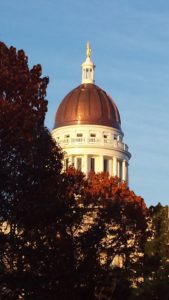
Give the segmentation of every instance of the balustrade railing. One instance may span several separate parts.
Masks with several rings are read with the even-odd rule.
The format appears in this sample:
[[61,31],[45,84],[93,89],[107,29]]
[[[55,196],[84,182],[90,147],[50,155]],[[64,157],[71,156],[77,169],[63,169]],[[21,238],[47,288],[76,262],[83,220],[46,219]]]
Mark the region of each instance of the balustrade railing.
[[103,138],[101,139],[92,137],[88,138],[80,137],[76,137],[74,138],[65,138],[58,141],[61,146],[61,147],[68,146],[73,146],[77,145],[81,146],[90,144],[92,145],[99,146],[103,146],[113,148],[117,148],[121,150],[128,151],[128,147],[126,144],[116,140],[111,139],[107,139]]

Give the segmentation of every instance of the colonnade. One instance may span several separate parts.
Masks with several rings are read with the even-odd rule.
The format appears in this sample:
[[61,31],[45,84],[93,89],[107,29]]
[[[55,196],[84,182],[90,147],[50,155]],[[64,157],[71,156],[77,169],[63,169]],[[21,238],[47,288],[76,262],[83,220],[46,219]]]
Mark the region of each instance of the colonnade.
[[[68,159],[68,164],[71,165],[80,170],[85,174],[87,175],[92,169],[97,173],[101,172],[106,171],[112,176],[117,176],[123,181],[129,182],[128,181],[128,162],[126,158],[122,159],[115,156],[111,157],[110,156],[98,155],[94,155],[84,154],[82,155],[70,155],[66,158],[64,159]],[[91,163],[91,159],[93,159],[92,165]]]

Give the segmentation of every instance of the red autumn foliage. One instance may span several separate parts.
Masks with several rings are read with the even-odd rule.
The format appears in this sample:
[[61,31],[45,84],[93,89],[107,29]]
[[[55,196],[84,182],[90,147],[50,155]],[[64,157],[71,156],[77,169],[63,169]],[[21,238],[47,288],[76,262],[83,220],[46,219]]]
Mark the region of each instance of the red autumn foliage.
[[95,174],[94,172],[90,172],[88,178],[88,184],[86,188],[86,193],[88,193],[95,197],[99,197],[110,198],[112,197],[112,193],[113,191],[117,186],[119,182],[119,178],[117,176],[115,177],[110,177],[108,173],[101,173]]
[[146,225],[147,226],[145,221],[147,214],[147,208],[143,198],[137,195],[131,190],[129,188],[125,182],[120,182],[119,177],[112,177],[107,173],[100,173],[96,174],[92,171],[87,178],[79,171],[74,168],[69,168],[66,172],[67,179],[69,183],[68,186],[68,192],[69,196],[78,195],[78,200],[85,206],[90,204],[94,206],[108,207],[112,201],[112,205],[115,207],[123,211],[123,213],[128,221],[128,223],[134,223],[136,227],[145,229]]
[[147,214],[147,208],[145,202],[141,196],[137,196],[134,192],[130,190],[126,183],[127,182],[120,182],[120,180],[117,176],[115,177],[109,176],[109,174],[104,172],[96,174],[94,172],[90,172],[88,177],[86,179],[84,174],[72,167],[69,167],[65,173],[67,178],[70,184],[68,185],[71,193],[75,193],[79,192],[83,185],[83,195],[89,196],[94,198],[112,199],[112,201],[120,200],[119,204],[125,204],[127,207],[127,204],[133,204],[136,208],[136,206],[141,208],[143,213]]
[[85,182],[85,176],[84,174],[73,167],[69,167],[68,169],[67,167],[65,174],[64,172],[66,186],[68,197],[73,197],[75,195],[79,195],[77,194],[81,193],[84,188]]
[[11,137],[13,136],[12,142],[16,142],[19,138],[29,142],[32,138],[32,131],[39,126],[43,126],[46,110],[47,112],[46,88],[48,83],[48,78],[46,77],[41,78],[42,69],[40,65],[35,65],[30,71],[28,65],[28,59],[23,50],[15,51],[17,50],[13,47],[8,48],[4,43],[0,42],[0,111],[1,115],[0,124],[0,130],[5,129],[9,132]]
[[[1,215],[10,225],[10,233],[5,236],[1,233],[0,242],[1,246],[0,261],[1,265],[0,286],[4,299],[20,299],[25,292],[25,299],[95,299],[95,291],[107,287],[107,278],[112,284],[112,275],[114,271],[111,264],[114,256],[124,254],[126,258],[125,267],[128,272],[132,273],[133,269],[130,265],[131,261],[130,255],[143,249],[143,239],[146,227],[146,209],[143,199],[135,195],[124,183],[120,183],[118,178],[113,178],[106,174],[97,174],[91,173],[88,178],[73,168],[68,169],[65,173],[61,173],[61,164],[62,154],[43,126],[45,113],[47,109],[46,92],[48,78],[41,78],[41,67],[38,65],[29,70],[28,65],[28,60],[23,50],[17,52],[14,47],[7,48],[4,43],[0,43],[0,155],[1,159],[0,178],[0,201]],[[103,251],[107,256],[106,266],[102,267],[99,261],[99,256]],[[128,245],[129,239],[133,239],[133,245]],[[4,259],[10,261],[10,266],[4,263]],[[20,230],[18,236],[16,228]]]
[[47,129],[44,126],[45,113],[47,110],[46,89],[48,81],[47,77],[41,78],[41,65],[34,66],[31,70],[28,66],[28,60],[23,50],[18,51],[13,47],[8,48],[4,43],[0,43],[0,167],[0,227],[3,223],[7,224],[8,232],[6,233],[0,230],[0,294],[3,299],[17,299],[22,298],[23,290],[25,294],[24,298],[36,299],[38,295],[42,300],[44,295],[49,295],[52,279],[50,273],[54,274],[60,262],[58,264],[57,249],[55,246],[57,226],[61,223],[64,209],[64,191],[62,188],[61,164],[62,154],[60,150],[56,145]]

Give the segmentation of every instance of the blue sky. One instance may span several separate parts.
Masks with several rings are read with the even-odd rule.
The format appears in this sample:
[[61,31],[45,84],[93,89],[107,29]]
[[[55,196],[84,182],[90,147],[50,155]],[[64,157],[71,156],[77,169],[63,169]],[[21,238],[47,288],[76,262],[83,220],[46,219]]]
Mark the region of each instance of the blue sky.
[[117,104],[121,116],[125,142],[129,145],[132,156],[130,163],[130,186],[136,193],[144,198],[148,206],[160,202],[164,205],[169,204],[169,81],[169,0],[104,0],[87,0],[83,1],[77,0],[31,0],[27,1],[15,0],[0,0],[0,40],[19,49],[24,49],[29,58],[29,66],[39,63],[43,66],[43,75],[49,76],[50,82],[48,89],[48,112],[46,118],[46,126],[51,130],[54,122],[54,115],[59,103],[67,93],[81,83],[81,71],[80,66],[85,58],[85,43],[89,40],[92,47],[92,59],[96,65],[95,79],[97,84],[111,95]]

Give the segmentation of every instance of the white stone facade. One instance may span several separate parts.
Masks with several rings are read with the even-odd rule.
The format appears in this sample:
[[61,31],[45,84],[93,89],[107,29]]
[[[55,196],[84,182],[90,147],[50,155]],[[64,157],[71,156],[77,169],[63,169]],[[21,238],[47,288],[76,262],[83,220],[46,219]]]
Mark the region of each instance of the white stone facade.
[[131,156],[128,150],[128,146],[123,143],[123,133],[116,129],[110,127],[97,125],[73,125],[69,126],[65,126],[57,128],[52,131],[52,136],[61,147],[65,153],[64,160],[64,167],[73,166],[83,172],[87,175],[91,171],[95,171],[96,173],[106,171],[112,176],[118,176],[123,181],[128,182],[128,168],[129,160]]

